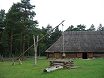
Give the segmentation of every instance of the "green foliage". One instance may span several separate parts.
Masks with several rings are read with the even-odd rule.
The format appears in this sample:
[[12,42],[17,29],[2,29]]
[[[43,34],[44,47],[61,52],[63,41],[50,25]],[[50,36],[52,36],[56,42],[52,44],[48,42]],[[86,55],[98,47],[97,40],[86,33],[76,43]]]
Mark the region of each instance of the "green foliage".
[[85,25],[80,25],[82,24],[78,25],[77,26],[77,31],[85,31],[85,27],[86,29]]
[[61,29],[60,31],[58,27],[56,27],[56,28],[52,34],[51,35],[49,41],[50,39],[50,45],[51,45],[59,39],[59,38],[62,34]]
[[5,21],[4,23],[5,17],[5,10],[1,9],[0,11],[0,54],[3,55],[4,47],[3,48],[2,38],[1,37],[2,37],[5,26]]
[[74,31],[74,29],[75,29],[73,25],[71,25],[71,27],[70,25],[66,31]]
[[[2,46],[5,49],[0,54],[6,56],[6,57],[8,56],[10,57],[16,55],[14,56],[18,56],[33,44],[33,35],[37,36],[38,34],[39,38],[39,39],[43,37],[44,36],[45,36],[39,43],[38,51],[38,55],[45,55],[45,50],[49,47],[61,36],[61,32],[58,28],[57,26],[57,28],[53,30],[52,26],[48,25],[45,29],[44,27],[41,29],[37,28],[38,24],[38,22],[36,19],[34,22],[33,17],[36,15],[34,11],[31,10],[36,6],[32,6],[28,1],[31,1],[29,0],[23,0],[19,3],[13,4],[6,15],[6,17],[4,21],[5,21],[5,28],[3,34],[1,38]],[[32,55],[33,57],[34,53],[34,49],[32,48],[27,52],[24,54],[27,56]]]
[[[34,40],[32,38],[33,34],[38,34],[36,33],[35,33],[37,29],[36,28],[36,27],[38,23],[35,19],[35,22],[33,19],[36,14],[33,10],[35,6],[30,4],[30,0],[20,0],[22,1],[14,4],[13,4],[6,15],[4,22],[5,22],[5,28],[3,34],[1,38],[3,45],[3,46],[5,49],[6,54],[11,57],[13,55],[19,55],[23,52],[31,45],[32,45],[33,42],[30,39]],[[0,14],[3,18],[3,12],[4,12],[3,10]]]
[[77,26],[77,27],[72,26],[74,25],[69,26],[69,28],[65,31],[87,31],[85,30],[86,26],[84,25],[80,25],[82,24],[78,25]]
[[[52,26],[48,25],[47,26],[46,28],[42,27],[40,37],[45,36],[39,43],[39,51],[40,55],[45,55],[45,53],[46,49],[50,47],[54,42],[58,40],[58,39],[61,35],[61,32],[57,26],[54,30],[53,30]],[[46,34],[47,34],[47,35],[46,36]]]
[[98,31],[104,31],[104,26],[103,28],[102,24],[99,24],[99,26],[97,30]]
[[5,26],[4,22],[5,16],[5,10],[1,9],[0,12],[0,32],[2,32]]
[[92,24],[90,28],[89,27],[88,31],[95,31],[95,26]]

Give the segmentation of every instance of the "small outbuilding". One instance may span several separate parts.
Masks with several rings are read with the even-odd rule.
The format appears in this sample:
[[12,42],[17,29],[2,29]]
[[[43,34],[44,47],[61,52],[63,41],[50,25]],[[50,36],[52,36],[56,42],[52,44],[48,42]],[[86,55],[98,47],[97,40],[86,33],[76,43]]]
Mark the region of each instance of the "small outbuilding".
[[96,57],[94,58],[100,57],[104,57],[104,31],[66,31],[62,34],[65,34],[59,38],[53,45],[46,50],[47,56],[49,58],[54,58],[58,59],[63,58],[81,58],[85,59],[90,58]]

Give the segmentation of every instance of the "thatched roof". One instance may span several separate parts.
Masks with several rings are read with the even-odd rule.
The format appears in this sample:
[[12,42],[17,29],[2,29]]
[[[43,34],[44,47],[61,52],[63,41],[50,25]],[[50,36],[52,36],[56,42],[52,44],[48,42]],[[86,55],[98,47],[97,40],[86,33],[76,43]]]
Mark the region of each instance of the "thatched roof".
[[[64,52],[104,52],[104,31],[70,31],[68,32],[64,32]],[[63,36],[61,36],[53,45],[46,50],[46,52],[63,52]]]

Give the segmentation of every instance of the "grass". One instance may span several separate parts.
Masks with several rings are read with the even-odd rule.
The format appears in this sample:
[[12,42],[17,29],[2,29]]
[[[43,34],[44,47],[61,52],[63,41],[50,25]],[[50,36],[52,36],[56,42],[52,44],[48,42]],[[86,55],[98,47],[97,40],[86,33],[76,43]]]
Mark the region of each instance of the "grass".
[[49,63],[47,59],[42,59],[38,60],[38,63],[35,67],[34,64],[34,60],[32,59],[27,59],[25,62],[24,60],[22,65],[19,65],[18,63],[14,66],[12,66],[12,62],[8,61],[4,62],[0,62],[0,78],[104,78],[104,59],[102,58],[98,59],[88,60],[79,59],[75,59],[75,61],[74,59],[75,65],[81,66],[79,68],[75,69],[65,69],[57,70],[53,72],[49,73],[44,73],[43,70],[44,68],[48,67]]

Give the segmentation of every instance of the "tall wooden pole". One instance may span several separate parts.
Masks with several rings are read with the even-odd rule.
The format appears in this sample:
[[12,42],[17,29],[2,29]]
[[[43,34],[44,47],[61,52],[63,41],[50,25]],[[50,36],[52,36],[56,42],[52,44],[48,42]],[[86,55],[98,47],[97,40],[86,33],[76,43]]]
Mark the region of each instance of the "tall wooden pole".
[[38,40],[38,36],[36,37],[37,39],[35,39],[35,36],[33,36],[34,42],[34,53],[35,51],[34,55],[35,61],[35,66],[37,63],[37,52]]
[[37,36],[36,47],[37,50],[38,48],[39,36]]
[[34,62],[35,66],[37,62],[36,58],[37,59],[36,47],[36,40],[34,35],[33,34],[34,44],[34,58],[35,60]]
[[63,46],[63,54],[64,52],[64,30],[63,29],[64,25],[62,23],[62,34],[63,40],[62,38]]
[[63,47],[62,53],[63,51],[63,56],[62,54],[63,58],[64,59],[66,55],[65,56],[64,47],[64,30],[63,29],[64,25],[62,23],[62,35],[63,39],[62,40],[63,44],[62,49]]

